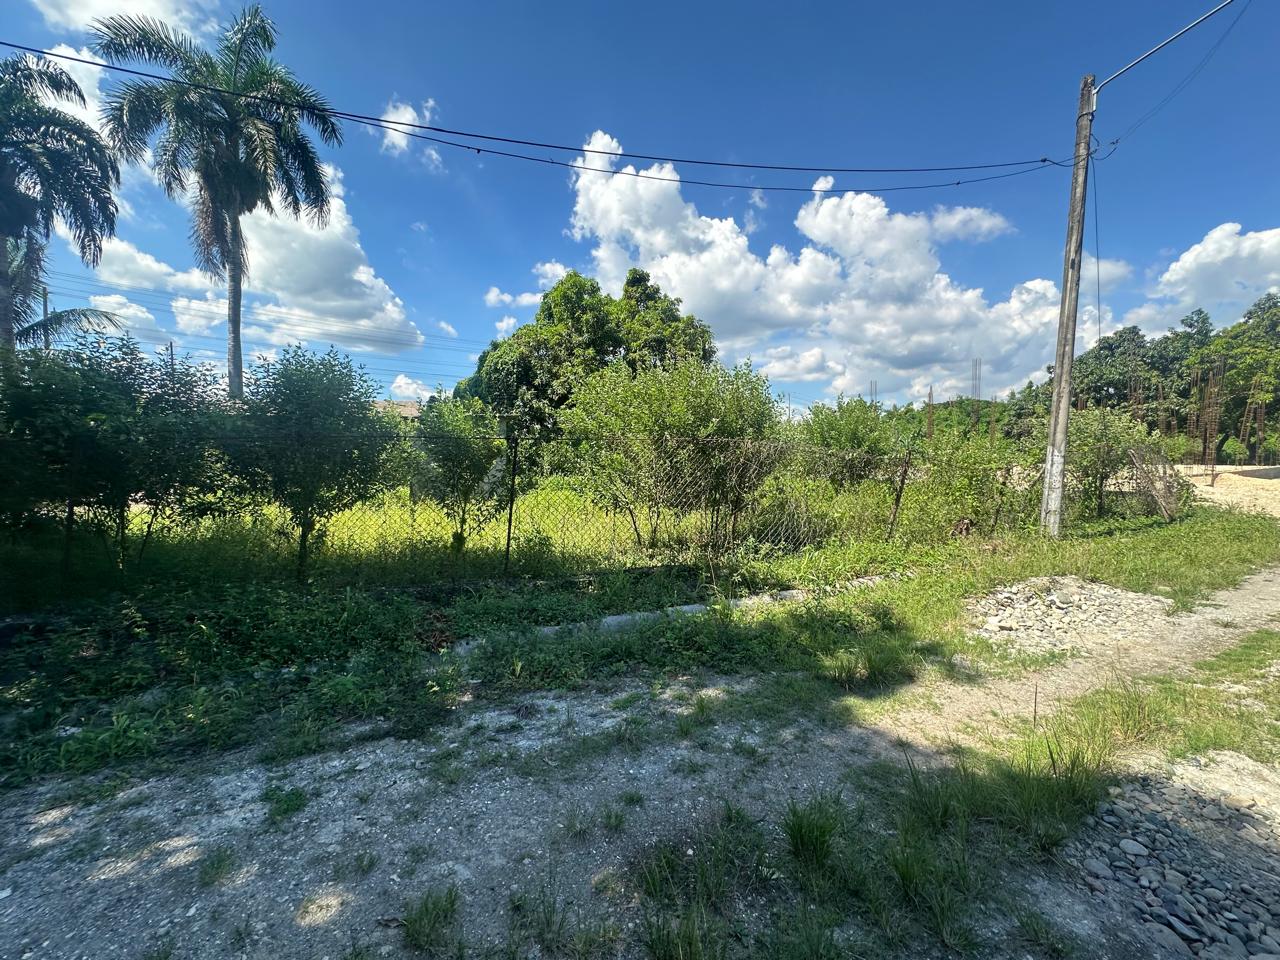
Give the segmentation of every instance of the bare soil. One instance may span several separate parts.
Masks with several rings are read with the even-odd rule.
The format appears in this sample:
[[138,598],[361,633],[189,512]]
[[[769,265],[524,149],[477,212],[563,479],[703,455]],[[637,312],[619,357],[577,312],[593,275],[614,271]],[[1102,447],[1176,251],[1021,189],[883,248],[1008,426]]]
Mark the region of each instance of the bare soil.
[[1187,478],[1195,485],[1197,496],[1216,504],[1280,516],[1280,477],[1261,477],[1248,475],[1249,469],[1220,468],[1213,477],[1192,473]]
[[[49,784],[9,793],[0,812],[0,957],[28,960],[130,957],[350,958],[411,956],[399,925],[410,900],[428,889],[457,885],[470,955],[495,954],[506,937],[512,895],[549,892],[571,917],[603,917],[621,933],[622,956],[634,955],[641,906],[622,876],[651,843],[687,835],[732,799],[777,834],[776,817],[788,799],[833,786],[857,793],[857,772],[874,759],[900,761],[903,744],[926,759],[953,744],[1001,734],[1010,718],[1045,712],[1116,677],[1171,672],[1220,651],[1247,631],[1280,618],[1280,570],[1257,574],[1192,612],[1170,615],[1163,600],[1075,582],[1047,588],[1102,607],[1078,621],[1064,658],[1013,676],[929,681],[876,707],[873,721],[846,728],[760,718],[729,720],[731,705],[769,677],[728,682],[693,677],[656,689],[632,683],[601,691],[468,704],[454,724],[425,741],[359,740],[282,767],[262,766],[251,751],[223,756],[97,799],[80,784]],[[1081,864],[1091,843],[1112,827],[1102,819],[1060,865],[1010,864],[1016,884],[1100,957],[1182,955],[1135,911],[1128,886],[1098,890]],[[1255,833],[1204,842],[1237,863],[1274,862],[1279,856],[1280,778],[1226,756],[1200,764],[1144,769],[1140,775],[1179,787],[1201,810],[1206,797],[1250,795]],[[263,793],[270,786],[304,792],[301,810],[273,821]],[[699,691],[711,702],[710,719],[689,723],[686,736],[663,733]],[[1045,631],[1035,617],[991,639],[1017,647],[1020,632]],[[1027,956],[1015,940],[999,956]]]

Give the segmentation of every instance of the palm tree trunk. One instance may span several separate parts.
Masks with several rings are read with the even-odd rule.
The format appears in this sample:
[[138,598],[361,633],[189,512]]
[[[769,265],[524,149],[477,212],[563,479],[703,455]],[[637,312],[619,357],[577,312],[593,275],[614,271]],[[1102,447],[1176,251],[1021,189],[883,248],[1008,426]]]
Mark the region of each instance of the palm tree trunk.
[[228,286],[228,395],[233,399],[241,399],[243,395],[243,367],[241,331],[242,284],[243,276],[243,241],[238,216],[231,226],[231,241],[227,265]]
[[0,352],[9,353],[15,349],[14,293],[11,283],[11,273],[9,259],[9,243],[7,238],[0,237]]

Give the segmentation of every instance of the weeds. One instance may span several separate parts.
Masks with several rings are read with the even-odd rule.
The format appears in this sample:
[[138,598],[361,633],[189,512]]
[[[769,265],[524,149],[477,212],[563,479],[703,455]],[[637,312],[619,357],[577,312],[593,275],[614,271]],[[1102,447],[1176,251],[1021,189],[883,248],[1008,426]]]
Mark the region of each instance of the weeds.
[[788,842],[790,853],[803,872],[812,872],[826,868],[831,858],[834,839],[841,824],[843,806],[839,796],[834,794],[817,794],[804,803],[789,802],[781,827]]
[[641,927],[641,943],[650,960],[724,960],[728,950],[728,939],[721,923],[711,917],[699,906],[688,905],[673,914],[650,912],[644,914]]
[[261,800],[267,803],[266,819],[271,823],[277,825],[295,815],[306,807],[309,801],[307,793],[301,788],[296,788],[283,789],[273,784],[265,790],[261,796]]
[[226,879],[234,869],[236,865],[236,857],[234,849],[228,846],[219,846],[209,851],[200,861],[198,872],[198,879],[201,886],[210,887],[216,885]]
[[460,898],[456,887],[450,886],[443,891],[428,891],[410,906],[403,919],[403,936],[407,946],[433,957],[443,957],[453,954],[460,958],[463,954],[463,944],[458,915]]

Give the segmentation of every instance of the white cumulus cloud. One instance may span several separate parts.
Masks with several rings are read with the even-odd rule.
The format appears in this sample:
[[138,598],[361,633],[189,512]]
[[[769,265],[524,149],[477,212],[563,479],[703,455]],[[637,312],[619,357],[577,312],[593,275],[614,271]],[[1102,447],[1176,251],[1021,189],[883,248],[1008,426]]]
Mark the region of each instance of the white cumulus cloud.
[[514,330],[518,324],[518,319],[513,316],[505,316],[494,324],[500,336],[505,337],[510,335]]
[[[829,391],[864,389],[869,379],[877,379],[882,395],[908,399],[932,383],[968,382],[970,357],[982,355],[993,390],[1012,386],[1047,363],[1057,311],[1058,290],[1051,280],[1035,278],[1016,285],[1003,299],[955,282],[943,270],[937,246],[947,241],[988,241],[1013,229],[1001,214],[979,207],[937,207],[925,212],[893,211],[881,197],[862,193],[831,194],[831,178],[817,178],[812,196],[793,213],[798,242],[758,252],[750,247],[749,222],[704,214],[683,196],[675,167],[661,162],[639,171],[599,152],[577,158],[570,234],[590,244],[595,275],[610,292],[618,293],[628,267],[640,265],[668,292],[683,299],[685,307],[711,324],[728,360],[752,356],[759,367],[777,378],[824,383]],[[588,139],[587,148],[616,153],[622,146],[599,130]],[[619,169],[647,173],[646,177],[606,177],[588,171]]]
[[[329,222],[323,227],[285,215],[274,216],[258,210],[242,219],[250,266],[244,287],[243,323],[253,325],[255,334],[271,343],[309,342],[338,345],[347,349],[397,353],[419,347],[425,339],[407,315],[403,302],[371,265],[343,197],[342,171],[329,169],[332,195]],[[225,316],[225,284],[195,269],[179,270],[118,236],[105,242],[97,277],[107,283],[183,294],[173,302],[176,317],[188,325],[188,333],[213,326],[218,312]],[[59,232],[71,244],[64,229]]]
[[436,327],[448,337],[455,338],[458,336],[458,330],[446,321],[437,321]]
[[50,28],[61,29],[84,30],[96,19],[127,13],[134,16],[144,16],[158,19],[181,31],[189,33],[207,33],[217,28],[216,12],[219,5],[218,0],[131,0],[124,6],[117,0],[30,0]]
[[409,135],[414,132],[412,125],[430,125],[436,109],[435,99],[428,99],[416,107],[410,103],[393,98],[389,101],[379,119],[392,126],[383,128],[381,150],[397,156],[402,155],[409,151],[412,142],[422,145],[422,156],[429,167],[439,170],[444,166],[441,155],[434,146],[423,141],[416,141]]
[[218,298],[209,290],[202,299],[180,297],[170,300],[170,306],[177,328],[184,333],[196,335],[205,335],[218,325],[225,323],[228,312],[228,302],[226,298]]
[[979,207],[946,207],[939,205],[934,210],[930,218],[933,235],[938,241],[961,240],[966,239],[984,241],[1014,231],[1013,226],[1004,216],[988,209]]
[[390,386],[390,393],[393,399],[402,400],[426,400],[438,391],[434,388],[429,386],[423,381],[410,377],[403,373],[396,375]]

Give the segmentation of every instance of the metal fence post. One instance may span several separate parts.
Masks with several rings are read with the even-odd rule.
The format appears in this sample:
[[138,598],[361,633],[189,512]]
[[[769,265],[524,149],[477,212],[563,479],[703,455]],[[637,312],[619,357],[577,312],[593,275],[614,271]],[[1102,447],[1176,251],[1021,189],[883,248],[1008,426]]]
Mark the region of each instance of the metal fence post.
[[510,465],[509,488],[506,537],[503,570],[504,575],[509,573],[513,528],[513,520],[516,495],[516,486],[519,437],[512,424],[508,421],[507,428],[507,440]]

